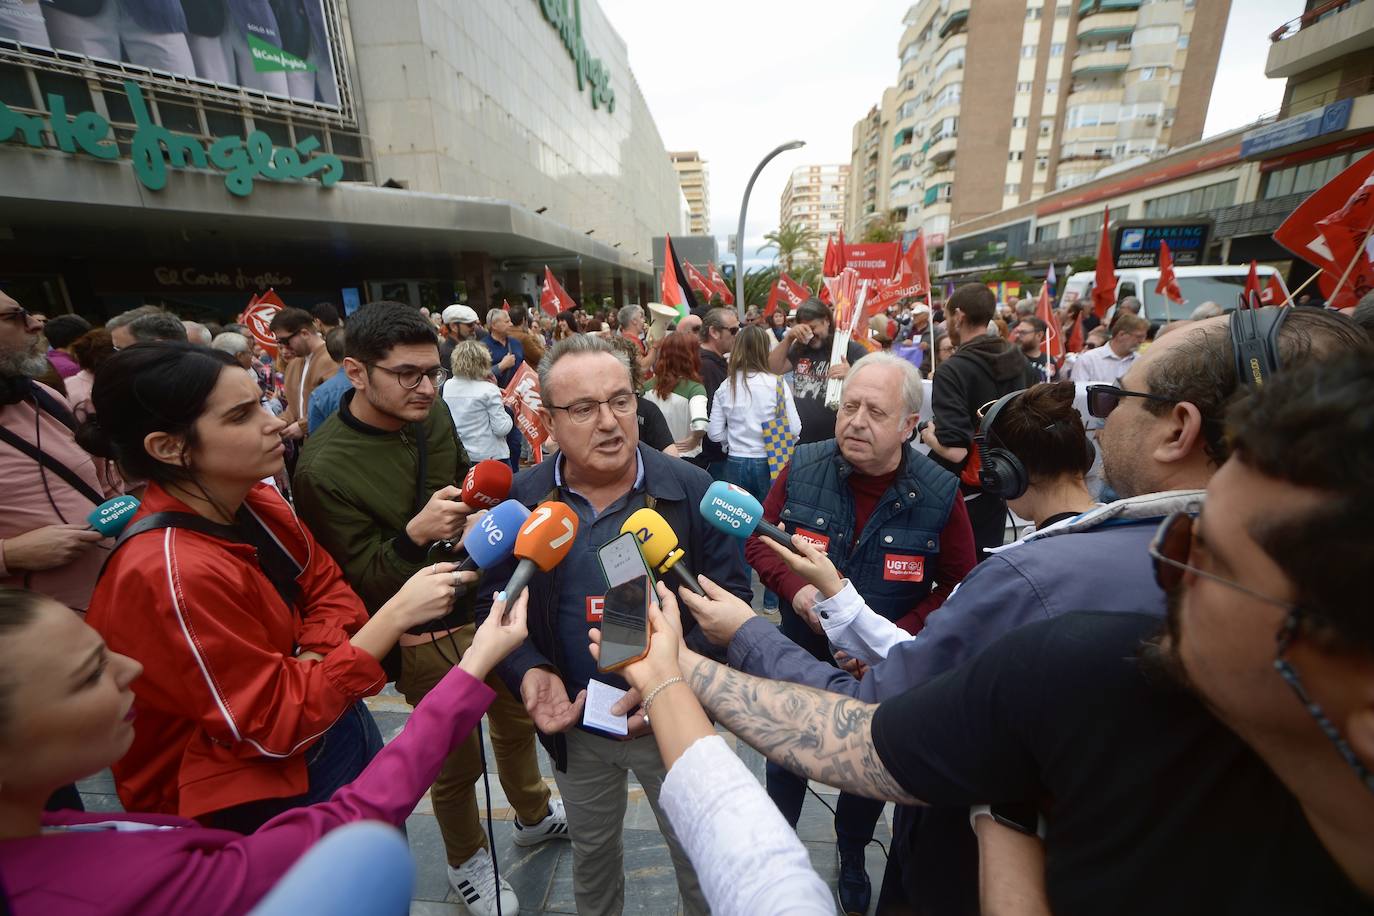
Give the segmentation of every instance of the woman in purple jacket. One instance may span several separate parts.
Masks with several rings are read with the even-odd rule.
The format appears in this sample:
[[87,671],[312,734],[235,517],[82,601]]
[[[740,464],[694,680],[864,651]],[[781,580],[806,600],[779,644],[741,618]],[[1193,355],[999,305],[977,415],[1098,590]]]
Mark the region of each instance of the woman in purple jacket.
[[132,683],[142,671],[138,661],[108,651],[98,633],[65,607],[35,593],[0,588],[0,786],[0,889],[15,914],[235,914],[248,912],[313,844],[339,826],[367,819],[400,826],[434,780],[447,754],[473,730],[495,695],[483,682],[494,665],[526,637],[525,598],[516,601],[507,624],[494,612],[484,622],[460,662],[416,708],[405,728],[354,781],[325,802],[284,812],[249,836],[199,826],[196,822],[175,816],[65,811],[45,814],[43,804],[54,789],[107,768],[130,747],[134,727]]

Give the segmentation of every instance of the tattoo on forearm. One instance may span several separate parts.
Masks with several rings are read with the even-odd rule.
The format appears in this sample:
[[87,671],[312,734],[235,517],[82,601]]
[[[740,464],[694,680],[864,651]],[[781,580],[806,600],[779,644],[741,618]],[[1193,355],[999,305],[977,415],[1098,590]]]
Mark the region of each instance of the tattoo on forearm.
[[703,706],[729,730],[771,760],[815,780],[858,795],[910,805],[921,803],[899,785],[878,756],[870,734],[875,706],[844,696],[790,683],[761,679],[699,657],[687,673],[693,690]]

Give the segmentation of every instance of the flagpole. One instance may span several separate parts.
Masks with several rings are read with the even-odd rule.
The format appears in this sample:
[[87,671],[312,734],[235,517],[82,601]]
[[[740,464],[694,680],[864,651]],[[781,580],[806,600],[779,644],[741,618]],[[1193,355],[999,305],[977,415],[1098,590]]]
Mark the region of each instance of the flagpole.
[[746,186],[740,208],[736,239],[736,276],[735,281],[736,305],[739,316],[743,320],[746,306],[744,295],[744,261],[745,225],[748,203],[755,182],[764,167],[774,158],[783,152],[800,148],[805,145],[805,141],[795,140],[780,145],[767,154],[756,166]]
[[[1360,259],[1365,253],[1370,239],[1374,232],[1374,222],[1366,232],[1362,243],[1356,250],[1355,255],[1345,269],[1334,289],[1334,294],[1338,297],[1342,288]],[[1306,282],[1311,282],[1311,278]]]

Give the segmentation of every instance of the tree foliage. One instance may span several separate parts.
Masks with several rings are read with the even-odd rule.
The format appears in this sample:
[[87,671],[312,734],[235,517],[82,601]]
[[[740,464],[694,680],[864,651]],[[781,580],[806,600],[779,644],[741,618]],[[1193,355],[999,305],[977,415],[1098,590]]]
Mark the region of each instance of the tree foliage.
[[774,249],[783,269],[791,275],[799,261],[814,260],[817,256],[817,244],[819,237],[815,230],[803,224],[792,223],[765,234],[766,244],[758,249],[760,253],[769,249]]

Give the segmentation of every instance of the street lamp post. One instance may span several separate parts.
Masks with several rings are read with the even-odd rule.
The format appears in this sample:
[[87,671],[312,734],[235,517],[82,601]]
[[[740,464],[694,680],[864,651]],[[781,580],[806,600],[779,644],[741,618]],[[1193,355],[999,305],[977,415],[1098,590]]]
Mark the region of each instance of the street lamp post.
[[780,145],[767,154],[756,166],[746,186],[740,209],[736,241],[735,298],[741,321],[743,320],[746,306],[744,299],[744,282],[743,251],[745,235],[745,225],[748,203],[755,182],[764,167],[774,158],[783,152],[800,148],[805,145],[805,141],[795,140]]

